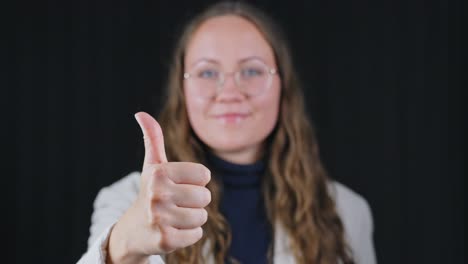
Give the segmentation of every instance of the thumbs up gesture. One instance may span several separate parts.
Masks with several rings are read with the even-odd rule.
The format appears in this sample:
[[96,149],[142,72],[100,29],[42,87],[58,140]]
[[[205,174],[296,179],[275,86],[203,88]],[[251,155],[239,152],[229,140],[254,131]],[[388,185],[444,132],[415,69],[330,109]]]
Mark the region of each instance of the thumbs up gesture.
[[210,181],[210,171],[202,164],[187,162],[168,162],[165,152],[163,134],[161,128],[155,119],[146,113],[138,112],[135,117],[144,135],[145,155],[142,172],[139,195],[133,204],[119,220],[113,228],[109,240],[107,263],[145,263],[149,255],[156,255],[168,253],[177,249],[189,246],[201,239],[203,231],[201,227],[208,219],[207,211],[203,208],[208,205],[211,200],[211,194],[205,186]]

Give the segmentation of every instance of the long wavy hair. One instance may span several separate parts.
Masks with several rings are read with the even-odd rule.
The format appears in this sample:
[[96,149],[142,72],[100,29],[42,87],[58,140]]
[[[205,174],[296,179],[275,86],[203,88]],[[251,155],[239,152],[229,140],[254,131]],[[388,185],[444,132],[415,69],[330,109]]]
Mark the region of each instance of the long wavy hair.
[[[233,15],[241,17],[252,23],[263,35],[273,50],[281,81],[281,89],[280,110],[276,126],[266,140],[264,152],[267,166],[262,186],[262,192],[269,222],[272,227],[278,224],[285,230],[290,239],[290,249],[298,263],[353,263],[350,250],[344,238],[344,227],[337,213],[334,201],[328,191],[328,179],[319,157],[317,141],[312,127],[305,113],[301,88],[286,41],[278,26],[264,13],[250,5],[240,2],[220,2],[210,7],[193,19],[185,28],[176,46],[169,72],[167,101],[159,116],[164,133],[168,159],[172,161],[188,161],[205,163],[206,147],[193,131],[188,120],[183,89],[184,56],[190,38],[203,22],[214,17],[226,15]],[[177,250],[166,255],[166,262],[171,263],[206,263],[208,255],[203,252],[211,253],[216,263],[223,263],[229,258],[228,251],[231,241],[231,233],[228,222],[219,209],[222,192],[220,182],[214,176],[207,187],[212,192],[212,201],[207,208],[209,218],[203,227],[204,235],[200,241],[191,246]],[[269,258],[271,263],[274,245],[270,245]]]

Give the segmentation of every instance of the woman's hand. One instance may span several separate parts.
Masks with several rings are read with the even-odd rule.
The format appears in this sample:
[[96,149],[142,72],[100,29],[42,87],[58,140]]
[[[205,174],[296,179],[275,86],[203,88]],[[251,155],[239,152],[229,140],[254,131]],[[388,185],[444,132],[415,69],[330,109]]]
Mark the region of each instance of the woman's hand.
[[198,163],[182,162],[167,162],[162,131],[158,123],[147,113],[141,112],[134,115],[144,134],[145,155],[141,179],[140,191],[136,200],[133,204],[119,220],[112,229],[109,240],[107,263],[144,263],[148,261],[148,256],[168,253],[177,249],[190,246],[202,238],[202,225],[206,222],[208,217],[207,212],[204,208],[211,202],[211,195],[208,189],[204,187],[210,181],[210,171],[204,166]]

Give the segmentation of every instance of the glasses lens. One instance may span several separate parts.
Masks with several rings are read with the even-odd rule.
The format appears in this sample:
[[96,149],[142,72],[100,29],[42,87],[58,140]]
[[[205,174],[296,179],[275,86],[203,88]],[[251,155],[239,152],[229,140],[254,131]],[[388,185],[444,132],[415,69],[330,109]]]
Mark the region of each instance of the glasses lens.
[[[253,59],[240,64],[235,74],[235,80],[238,87],[244,93],[250,96],[258,95],[264,92],[271,84],[271,75],[268,66],[259,60]],[[205,98],[213,98],[219,90],[224,84],[225,77],[220,67],[209,63],[204,63],[199,65],[190,71],[190,82],[187,84],[194,95]],[[228,78],[231,74],[229,72]]]
[[195,68],[191,73],[192,77],[190,86],[191,86],[195,94],[201,97],[206,98],[210,98],[215,95],[220,78],[220,70],[216,67],[212,65],[204,65]]
[[263,63],[257,60],[253,60],[242,64],[239,70],[237,78],[238,84],[247,94],[252,95],[257,95],[261,93],[268,87],[269,83],[270,75],[268,71],[268,67]]

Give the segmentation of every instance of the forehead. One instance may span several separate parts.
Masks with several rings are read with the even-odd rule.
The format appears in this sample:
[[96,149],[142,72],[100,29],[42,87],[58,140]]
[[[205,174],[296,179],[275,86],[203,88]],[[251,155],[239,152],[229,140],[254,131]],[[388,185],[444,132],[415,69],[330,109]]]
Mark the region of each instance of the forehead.
[[238,16],[230,15],[211,18],[202,23],[192,36],[187,46],[186,50],[185,65],[188,66],[202,59],[209,59],[217,61],[221,64],[225,64],[229,65],[237,63],[243,59],[250,57],[258,57],[270,65],[274,66],[274,55],[271,47],[256,26],[247,20]]

